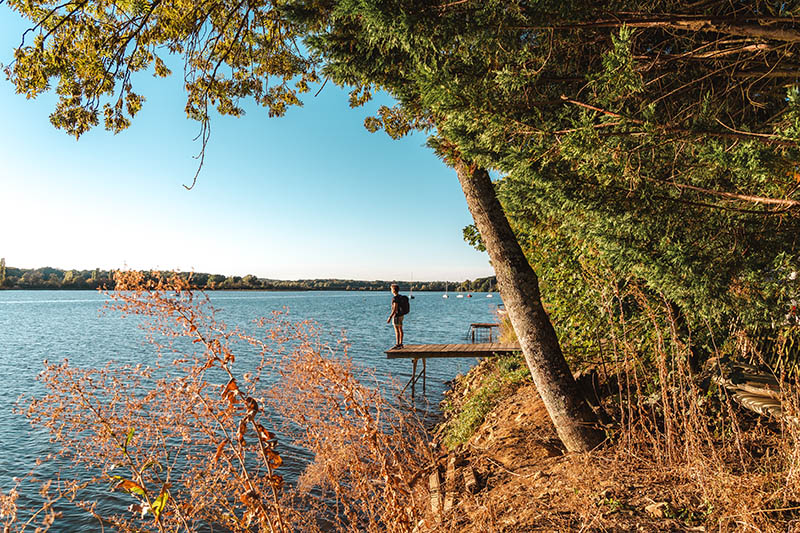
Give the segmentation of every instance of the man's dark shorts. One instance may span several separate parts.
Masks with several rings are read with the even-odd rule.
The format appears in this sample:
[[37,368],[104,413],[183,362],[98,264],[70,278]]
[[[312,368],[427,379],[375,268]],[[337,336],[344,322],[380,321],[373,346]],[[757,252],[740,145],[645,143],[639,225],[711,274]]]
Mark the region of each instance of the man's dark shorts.
[[403,320],[405,315],[395,315],[392,320],[393,320],[393,325],[398,326],[402,326],[403,324]]

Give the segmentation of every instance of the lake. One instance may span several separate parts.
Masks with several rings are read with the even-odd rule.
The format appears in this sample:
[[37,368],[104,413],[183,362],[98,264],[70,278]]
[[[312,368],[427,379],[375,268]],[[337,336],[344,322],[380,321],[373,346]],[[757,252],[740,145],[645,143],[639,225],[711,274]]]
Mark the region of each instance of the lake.
[[[68,359],[71,365],[98,367],[109,361],[146,363],[154,357],[154,350],[134,320],[102,312],[105,296],[91,291],[0,291],[0,408],[0,490],[6,491],[14,486],[13,478],[28,473],[37,458],[53,451],[46,432],[31,427],[25,418],[12,412],[18,397],[40,394],[43,388],[35,381],[44,360],[57,361]],[[386,324],[392,295],[388,292],[322,291],[300,292],[237,292],[219,291],[208,294],[220,318],[231,326],[249,327],[254,319],[287,308],[291,319],[314,321],[333,340],[340,339],[343,333],[350,345],[349,356],[358,364],[370,369],[380,378],[406,383],[411,373],[411,360],[387,360],[384,351],[395,344],[393,326]],[[501,302],[496,292],[490,300],[485,293],[475,293],[472,298],[442,298],[442,293],[417,293],[404,323],[405,344],[465,342],[470,322],[495,322],[494,309]],[[476,359],[432,359],[427,364],[427,392],[423,396],[417,387],[417,406],[435,410],[447,386],[445,382],[466,371],[476,363]],[[299,449],[287,454],[288,461],[279,470],[290,484],[302,469],[307,458]],[[91,527],[84,517],[67,507],[56,531],[77,531]],[[106,505],[113,506],[131,503],[123,494],[108,494]]]

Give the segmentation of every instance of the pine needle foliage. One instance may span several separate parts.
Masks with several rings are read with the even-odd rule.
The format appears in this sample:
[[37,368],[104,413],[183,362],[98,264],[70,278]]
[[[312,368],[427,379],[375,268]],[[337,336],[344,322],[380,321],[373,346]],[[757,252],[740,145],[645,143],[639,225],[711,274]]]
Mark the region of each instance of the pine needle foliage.
[[[400,102],[367,122],[372,131],[382,127],[395,138],[414,128],[430,132],[429,143],[446,161],[455,156],[501,174],[497,189],[534,265],[548,264],[543,280],[555,289],[557,281],[581,283],[580,263],[592,262],[590,269],[610,269],[615,283],[636,282],[652,295],[668,300],[695,331],[711,324],[718,336],[733,326],[753,332],[782,327],[798,287],[788,278],[800,269],[797,237],[800,233],[800,148],[796,54],[800,41],[800,4],[698,2],[527,3],[521,2],[366,2],[290,3],[286,10],[310,36],[305,41],[324,63],[324,73],[338,83],[387,90]],[[584,319],[592,330],[591,304],[576,301],[583,289],[563,286],[546,300],[586,310],[572,324]],[[467,229],[464,236],[481,248],[474,229]],[[696,339],[709,349],[709,338]]]

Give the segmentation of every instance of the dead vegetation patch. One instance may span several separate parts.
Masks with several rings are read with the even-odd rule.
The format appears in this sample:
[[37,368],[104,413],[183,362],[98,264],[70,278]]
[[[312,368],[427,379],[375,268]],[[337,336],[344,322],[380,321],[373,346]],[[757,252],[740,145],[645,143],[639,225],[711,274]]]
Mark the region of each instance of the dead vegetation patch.
[[[786,461],[787,451],[780,451],[790,437],[746,414],[739,430],[739,444],[748,456],[732,456],[724,446],[713,461],[673,461],[649,452],[643,438],[631,447],[631,438],[617,438],[589,454],[565,454],[533,383],[525,382],[504,393],[468,441],[448,451],[442,445],[438,471],[442,481],[441,495],[454,494],[451,508],[427,515],[417,531],[505,532],[572,531],[658,532],[667,531],[737,531],[786,532],[797,526],[800,507],[792,497],[797,487],[790,487],[791,469]],[[473,375],[460,379],[450,397],[451,403],[469,397],[469,389],[491,372],[489,363],[477,366]],[[447,487],[447,462],[455,463],[454,487]],[[464,482],[467,471],[475,472],[476,486],[471,492]]]

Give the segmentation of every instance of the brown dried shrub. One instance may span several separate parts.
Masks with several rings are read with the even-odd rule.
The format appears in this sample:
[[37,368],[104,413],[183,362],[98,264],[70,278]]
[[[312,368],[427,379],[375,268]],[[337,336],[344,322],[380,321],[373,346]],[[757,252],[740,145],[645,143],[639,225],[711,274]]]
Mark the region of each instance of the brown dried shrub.
[[[601,360],[596,366],[606,377],[606,384],[611,386],[604,404],[616,422],[609,427],[614,443],[604,454],[613,454],[615,467],[609,469],[609,476],[624,480],[630,471],[669,473],[674,493],[669,508],[676,519],[688,526],[702,526],[716,530],[786,531],[787,524],[800,515],[800,488],[796,477],[800,463],[800,427],[781,421],[762,419],[743,410],[724,388],[718,388],[707,378],[721,370],[709,364],[705,369],[692,368],[691,332],[666,299],[649,293],[632,283],[604,293],[602,301],[607,325],[599,352]],[[783,406],[786,413],[797,415],[798,390],[784,383]],[[722,357],[722,350],[718,348],[709,360],[713,363]],[[624,312],[634,303],[638,313]]]
[[[346,356],[321,342],[312,323],[291,321],[281,312],[257,322],[257,336],[218,321],[207,297],[191,288],[190,281],[175,274],[118,272],[108,308],[124,315],[138,317],[159,354],[147,364],[108,364],[101,368],[79,368],[65,362],[47,363],[39,377],[48,394],[29,401],[24,410],[34,426],[48,429],[59,452],[56,458],[61,468],[58,479],[47,481],[40,510],[28,510],[23,520],[17,501],[19,486],[0,496],[4,532],[26,530],[38,521],[43,532],[59,517],[53,510],[54,500],[67,498],[105,525],[120,531],[194,531],[211,528],[233,531],[411,531],[417,520],[413,482],[415,470],[431,457],[423,429],[414,418],[393,404],[376,384],[364,385],[365,377]],[[280,472],[283,460],[265,405],[281,413],[295,442],[315,454],[298,487],[285,488]],[[85,489],[127,492],[132,503],[127,511],[110,511]],[[278,376],[274,386],[265,385]]]

